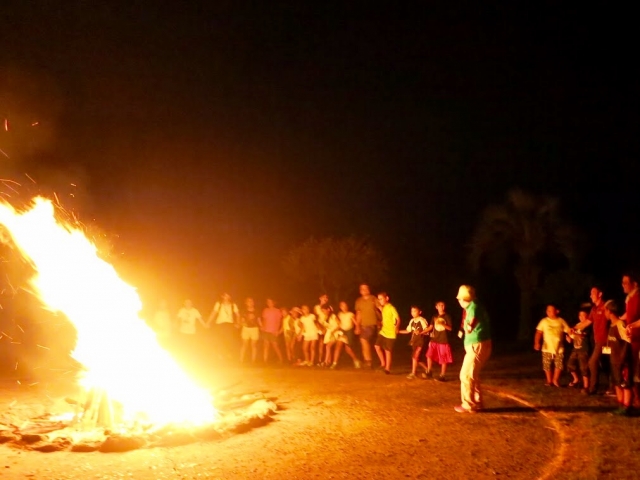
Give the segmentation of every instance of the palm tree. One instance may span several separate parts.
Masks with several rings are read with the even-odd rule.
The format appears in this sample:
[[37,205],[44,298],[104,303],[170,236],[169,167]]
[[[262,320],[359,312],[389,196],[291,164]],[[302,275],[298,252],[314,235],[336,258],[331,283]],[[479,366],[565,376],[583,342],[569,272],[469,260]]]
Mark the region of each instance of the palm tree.
[[532,331],[532,309],[535,293],[538,287],[548,259],[554,256],[564,258],[570,269],[575,269],[580,261],[583,249],[575,228],[564,221],[560,215],[559,202],[556,198],[536,195],[517,189],[509,192],[505,203],[486,207],[472,237],[470,257],[472,266],[476,271],[483,266],[494,268],[512,267],[520,292],[520,313],[518,333],[518,340],[530,339]]

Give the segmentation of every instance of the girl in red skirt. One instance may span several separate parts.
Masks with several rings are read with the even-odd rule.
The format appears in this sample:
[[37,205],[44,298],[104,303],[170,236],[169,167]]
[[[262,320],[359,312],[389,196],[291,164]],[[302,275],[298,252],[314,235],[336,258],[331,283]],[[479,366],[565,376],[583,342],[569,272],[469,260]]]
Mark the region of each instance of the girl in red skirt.
[[435,306],[438,313],[433,317],[432,321],[427,330],[430,334],[430,341],[426,356],[427,364],[425,373],[423,373],[423,378],[427,378],[432,376],[432,369],[433,361],[441,365],[441,371],[437,380],[444,382],[446,373],[447,365],[453,363],[452,355],[448,337],[448,332],[452,331],[452,323],[451,318],[445,311],[445,302],[439,301]]

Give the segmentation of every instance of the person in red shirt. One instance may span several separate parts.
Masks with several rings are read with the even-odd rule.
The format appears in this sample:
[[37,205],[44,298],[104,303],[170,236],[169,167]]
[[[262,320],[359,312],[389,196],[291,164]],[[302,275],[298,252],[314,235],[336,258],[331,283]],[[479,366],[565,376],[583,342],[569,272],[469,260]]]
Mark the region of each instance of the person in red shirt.
[[262,316],[259,320],[259,324],[264,347],[264,364],[268,362],[269,352],[270,346],[274,351],[278,358],[279,363],[283,364],[283,357],[279,345],[278,338],[283,333],[282,314],[281,308],[276,308],[274,300],[268,298],[266,302],[267,306],[262,312]]
[[591,287],[590,296],[592,303],[592,307],[587,320],[585,328],[592,325],[595,346],[588,362],[590,377],[588,394],[593,394],[597,393],[602,356],[602,348],[607,345],[608,335],[608,321],[606,317],[602,290],[597,287]]
[[[630,376],[633,369],[635,377],[634,380],[638,380],[640,364],[640,296],[638,292],[638,276],[634,273],[628,273],[623,275],[622,280],[622,287],[624,292],[627,296],[625,301],[626,305],[625,313],[621,318],[627,324],[627,333],[631,338],[632,362],[630,370]],[[633,388],[634,398],[633,403],[635,408],[640,408],[640,392],[639,385],[635,382]]]

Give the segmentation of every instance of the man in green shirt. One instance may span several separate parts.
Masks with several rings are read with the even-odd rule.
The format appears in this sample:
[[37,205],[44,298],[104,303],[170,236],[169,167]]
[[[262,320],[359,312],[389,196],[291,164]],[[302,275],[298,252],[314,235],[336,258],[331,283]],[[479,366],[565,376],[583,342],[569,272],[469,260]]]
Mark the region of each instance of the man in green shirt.
[[455,411],[462,413],[475,413],[483,408],[482,395],[480,384],[480,373],[484,365],[491,355],[492,345],[489,316],[482,306],[478,305],[476,301],[474,287],[464,285],[459,288],[457,298],[463,310],[463,320],[460,335],[464,335],[465,355],[460,373],[461,389],[461,405],[455,407]]
[[390,374],[392,358],[392,350],[400,325],[400,320],[397,310],[389,302],[389,297],[384,291],[377,296],[379,304],[382,308],[382,325],[376,341],[375,348],[381,363],[381,368],[384,368],[386,374]]

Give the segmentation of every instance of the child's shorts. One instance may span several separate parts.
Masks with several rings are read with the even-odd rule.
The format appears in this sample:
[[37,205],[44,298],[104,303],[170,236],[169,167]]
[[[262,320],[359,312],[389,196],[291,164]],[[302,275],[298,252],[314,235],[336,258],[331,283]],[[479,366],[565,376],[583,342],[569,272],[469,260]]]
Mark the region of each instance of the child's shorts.
[[418,347],[422,347],[424,344],[424,338],[422,335],[416,334],[412,334],[412,336],[409,343],[410,346],[415,348]]
[[631,389],[633,382],[633,376],[628,363],[623,363],[619,364],[615,363],[611,365],[611,373],[612,379],[614,386],[624,389]]
[[376,325],[372,325],[368,326],[362,326],[361,329],[360,338],[361,340],[365,340],[370,343],[374,341],[376,338],[377,333],[378,329]]
[[568,361],[567,365],[567,369],[571,372],[575,372],[579,371],[582,377],[588,376],[589,372],[588,362],[589,360],[589,355],[586,350],[574,350],[571,354]]
[[432,341],[429,345],[426,355],[426,358],[430,359],[435,362],[441,365],[445,364],[449,364],[453,363],[452,352],[449,343],[436,343]]
[[241,332],[241,339],[247,341],[247,340],[258,341],[259,339],[260,333],[258,327],[249,327],[243,326]]
[[378,335],[375,345],[381,347],[383,350],[388,351],[392,351],[395,341],[395,339],[385,337],[381,335]]
[[553,363],[556,369],[563,370],[563,353],[561,352],[555,355],[549,352],[542,352],[542,363],[544,371],[550,371],[552,363]]

